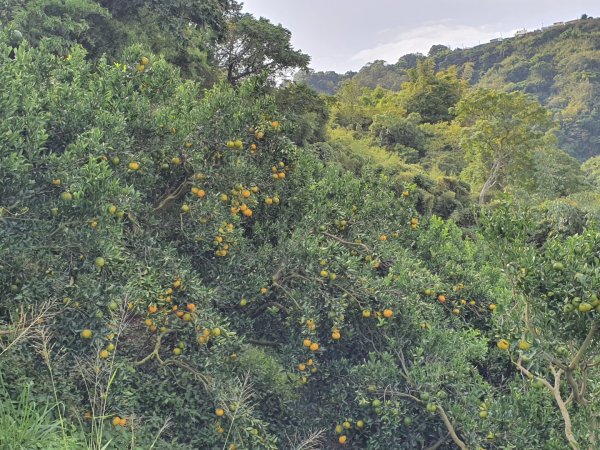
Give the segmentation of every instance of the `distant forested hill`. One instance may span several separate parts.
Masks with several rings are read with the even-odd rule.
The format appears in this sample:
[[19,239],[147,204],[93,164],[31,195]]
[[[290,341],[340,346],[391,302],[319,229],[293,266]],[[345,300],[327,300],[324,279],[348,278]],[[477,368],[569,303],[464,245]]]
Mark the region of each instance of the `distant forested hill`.
[[408,80],[407,70],[416,67],[417,60],[430,58],[435,61],[436,69],[442,70],[455,65],[462,77],[479,86],[510,91],[522,91],[534,95],[548,108],[552,111],[561,129],[558,134],[562,148],[581,160],[600,154],[600,19],[586,18],[533,31],[507,39],[499,40],[467,49],[451,50],[443,45],[436,45],[431,48],[428,55],[414,54],[404,55],[394,64],[376,61],[365,66],[357,73],[351,72],[341,75],[334,72],[315,72],[298,74],[298,79],[303,80],[320,93],[334,94],[345,80],[353,79],[363,86],[373,88],[378,86],[393,90],[401,90],[403,82]]

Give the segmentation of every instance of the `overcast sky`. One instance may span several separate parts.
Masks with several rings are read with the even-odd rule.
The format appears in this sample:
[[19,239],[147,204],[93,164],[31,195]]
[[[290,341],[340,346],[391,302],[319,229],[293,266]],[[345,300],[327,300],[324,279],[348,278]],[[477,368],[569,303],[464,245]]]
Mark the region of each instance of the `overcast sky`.
[[578,18],[585,13],[594,17],[600,17],[600,0],[359,0],[243,0],[246,12],[265,17],[276,23],[280,23],[291,31],[293,46],[312,56],[311,67],[317,70],[333,70],[343,73],[349,70],[357,70],[366,63],[379,59],[394,63],[402,55],[413,52],[427,53],[432,44],[443,44],[452,48],[473,46],[486,42],[491,38],[512,36],[516,30],[525,28],[530,30],[559,21],[566,21]]

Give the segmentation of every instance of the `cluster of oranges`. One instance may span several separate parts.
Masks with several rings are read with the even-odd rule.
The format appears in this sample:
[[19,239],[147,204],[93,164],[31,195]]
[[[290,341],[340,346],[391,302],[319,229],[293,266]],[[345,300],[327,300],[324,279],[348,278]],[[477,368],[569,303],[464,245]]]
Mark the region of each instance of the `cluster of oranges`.
[[[465,298],[459,298],[449,299],[444,292],[436,294],[431,288],[424,289],[424,294],[429,297],[435,297],[439,303],[447,305],[448,309],[455,315],[457,316],[462,314],[464,308],[474,308],[481,312],[484,311],[483,307],[478,307],[477,301],[473,299],[469,300]],[[454,292],[459,293],[466,288],[465,287],[464,283],[455,284],[452,289]],[[497,305],[493,303],[489,303],[488,308],[493,313],[496,309]]]
[[276,194],[273,196],[267,196],[264,201],[266,205],[277,205],[280,203],[280,199],[278,195]]
[[221,336],[222,332],[220,328],[216,327],[211,329],[207,328],[199,328],[198,333],[197,340],[199,344],[207,344],[211,337],[217,337]]
[[285,165],[284,161],[280,161],[277,165],[272,166],[271,171],[273,180],[281,180],[285,179],[287,175],[286,175],[289,170],[289,167]]
[[112,425],[115,427],[120,427],[118,426],[125,427],[127,423],[127,420],[118,416],[114,416],[112,420]]
[[237,140],[230,140],[226,142],[226,147],[230,149],[242,149],[243,147],[243,142],[239,139],[235,139]]
[[[353,424],[351,420],[347,419],[342,422],[343,423],[335,425],[335,431],[338,436],[339,434],[338,440],[339,444],[344,445],[348,440],[348,434],[353,430]],[[361,431],[365,426],[364,420],[358,420],[354,423],[354,427],[357,431]]]
[[[249,207],[258,203],[254,195],[260,192],[259,186],[245,187],[237,183],[231,191],[232,198],[230,211],[234,216],[240,213],[245,217],[252,217],[254,211]],[[227,202],[230,198],[225,194],[221,194],[221,201]]]
[[219,234],[215,237],[212,244],[216,247],[215,252],[215,256],[219,257],[223,257],[227,256],[230,250],[230,246],[236,242],[232,235],[234,231],[234,225],[231,223],[226,223],[217,230]]
[[143,73],[146,69],[146,67],[150,64],[150,60],[146,57],[145,56],[141,57],[137,66],[136,67],[136,71],[140,73]]
[[394,312],[391,308],[387,308],[382,311],[376,311],[375,310],[374,315],[372,311],[368,309],[364,309],[362,312],[362,317],[365,318],[369,318],[373,316],[373,315],[377,318],[383,318],[390,319],[394,316]]
[[[115,345],[111,342],[114,338],[114,334],[110,333],[107,337],[109,343],[100,351],[98,355],[100,359],[109,359],[110,355],[115,349]],[[88,340],[92,339],[93,335],[92,330],[88,329],[83,329],[80,333],[80,337],[83,339]]]
[[309,349],[310,351],[315,352],[319,350],[320,348],[319,344],[316,342],[314,342],[309,339],[304,339],[303,342],[303,346]]
[[[171,287],[166,288],[163,294],[158,297],[158,300],[163,303],[173,304],[170,308],[174,315],[185,322],[191,322],[193,318],[193,315],[196,310],[196,304],[189,302],[180,309],[179,305],[174,304],[173,298],[177,290],[181,291],[184,290],[182,278],[178,276],[174,278]],[[159,329],[155,320],[151,317],[163,312],[163,319],[168,309],[165,305],[159,308],[159,306],[155,303],[151,303],[147,308],[148,316],[144,321],[145,325],[148,327],[149,331],[154,332],[158,331],[163,332],[167,331],[167,327],[163,326]]]
[[326,259],[321,259],[319,263],[322,268],[319,274],[321,278],[332,281],[335,281],[337,278],[337,274],[327,268],[328,262]]
[[308,378],[313,374],[317,373],[318,369],[313,359],[309,358],[304,362],[298,364],[297,369],[301,373],[300,384],[308,384]]
[[[308,377],[312,374],[317,372],[317,369],[312,358],[310,358],[304,363],[300,363],[298,366],[298,370],[303,373],[300,379],[301,384],[305,384],[308,383]],[[311,351],[312,352],[316,352],[320,349],[320,345],[316,342],[312,341],[311,339],[305,338],[302,343],[303,347]],[[312,319],[308,319],[304,322],[306,327],[310,333],[314,333],[316,329],[316,322]]]

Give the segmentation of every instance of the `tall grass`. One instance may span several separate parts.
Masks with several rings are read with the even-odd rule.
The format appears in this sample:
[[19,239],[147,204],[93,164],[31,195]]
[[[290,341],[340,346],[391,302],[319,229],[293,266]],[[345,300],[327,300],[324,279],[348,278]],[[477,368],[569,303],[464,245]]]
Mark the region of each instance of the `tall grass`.
[[61,421],[55,419],[54,415],[59,406],[46,403],[41,405],[31,396],[31,385],[25,385],[16,398],[12,399],[1,373],[0,376],[0,450],[22,450],[43,449],[52,450],[57,449],[66,450],[82,448],[77,443],[65,436]]

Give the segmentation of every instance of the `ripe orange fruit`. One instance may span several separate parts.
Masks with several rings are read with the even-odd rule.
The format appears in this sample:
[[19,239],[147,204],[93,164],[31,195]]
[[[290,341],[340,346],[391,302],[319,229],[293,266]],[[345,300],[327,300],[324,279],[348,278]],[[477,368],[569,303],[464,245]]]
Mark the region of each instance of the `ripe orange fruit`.
[[248,208],[243,211],[243,215],[247,217],[251,217],[253,215],[253,211],[252,210]]
[[261,294],[263,294],[263,295],[267,293],[268,289],[265,287],[264,287],[260,289]]
[[242,191],[242,196],[245,198],[249,198],[251,195],[251,191],[246,189]]
[[140,169],[140,165],[138,162],[132,161],[134,162],[130,162],[128,165],[129,170],[134,171],[136,171]]
[[256,151],[257,147],[257,145],[253,143],[252,145],[251,143],[250,149],[251,147],[251,151]]
[[155,314],[158,310],[157,306],[153,304],[151,304],[148,308],[148,312],[151,314]]
[[310,350],[314,352],[319,350],[319,344],[317,343],[312,343],[310,346]]
[[225,412],[222,408],[218,408],[215,410],[215,414],[219,417],[220,417],[224,416]]
[[442,303],[443,303],[447,300],[446,299],[445,295],[440,294],[438,297],[438,301]]
[[314,362],[313,362],[312,358],[309,358],[306,363],[307,366],[312,366]]
[[342,445],[344,445],[345,444],[347,440],[347,436],[343,435],[339,437],[338,442]]
[[100,351],[99,356],[101,359],[105,359],[109,358],[110,354],[106,349]]
[[302,363],[301,362],[298,366],[298,370],[301,371],[307,370],[306,369],[306,365]]
[[510,342],[509,341],[505,339],[502,339],[498,341],[497,346],[500,350],[508,350],[510,346]]
[[150,327],[154,324],[153,323],[152,319],[146,319],[145,321],[145,325],[149,327]]
[[265,202],[267,205],[271,205],[273,203],[273,199],[271,197],[267,197],[265,200]]
[[120,421],[120,425],[121,427],[125,427],[127,423],[127,420],[125,418],[121,418]]
[[332,339],[335,340],[339,340],[341,337],[341,335],[339,331],[338,330],[334,330],[332,333]]
[[284,179],[286,176],[285,172],[281,172],[277,175],[279,179]]
[[85,329],[81,331],[80,336],[84,339],[91,339],[93,332],[89,329]]
[[196,305],[192,303],[188,303],[186,307],[189,310],[187,311],[194,312],[196,309]]
[[393,311],[390,309],[385,309],[383,312],[383,316],[386,318],[391,318],[393,315]]
[[112,420],[112,425],[115,427],[120,426],[121,420],[119,416],[115,416]]
[[200,189],[198,190],[196,195],[200,198],[204,198],[206,196],[206,192],[202,189]]
[[312,341],[308,339],[305,339],[303,342],[303,346],[306,347],[310,347],[312,345]]
[[387,236],[385,235],[381,235],[379,239],[381,240],[379,241],[387,241]]

